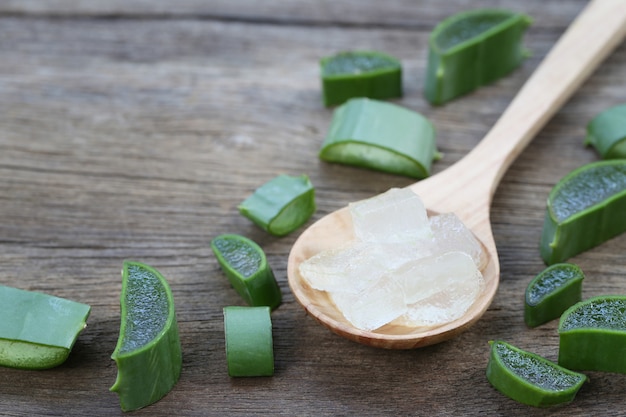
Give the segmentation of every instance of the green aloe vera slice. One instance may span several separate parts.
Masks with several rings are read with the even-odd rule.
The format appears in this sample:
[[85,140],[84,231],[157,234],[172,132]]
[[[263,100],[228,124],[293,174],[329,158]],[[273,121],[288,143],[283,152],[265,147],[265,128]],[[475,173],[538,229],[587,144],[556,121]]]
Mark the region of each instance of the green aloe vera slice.
[[279,175],[256,189],[254,193],[241,203],[238,208],[241,214],[269,233],[276,236],[283,236],[297,229],[309,219],[315,211],[315,190],[307,175],[295,176]]
[[231,306],[223,308],[224,320],[225,342],[228,373],[230,377],[272,376],[274,372],[274,362],[272,328],[270,309],[266,307],[246,307]]
[[421,179],[430,175],[432,161],[441,158],[435,143],[435,130],[430,121],[418,113],[393,104],[364,98],[356,98],[349,101],[335,110],[328,134],[321,148],[319,156],[324,161],[356,166]]
[[504,10],[490,9],[476,9],[451,16],[445,19],[436,26],[429,37],[429,51],[424,93],[431,104],[439,105],[472,91],[481,86],[489,84],[513,71],[530,54],[522,46],[522,39],[525,31],[532,21],[529,16]]
[[538,407],[546,407],[571,402],[587,378],[584,374],[574,372],[533,353],[522,350],[502,341],[492,341],[491,346],[491,351],[486,373],[488,379],[492,386],[505,395],[514,400],[527,405]]
[[244,300],[251,306],[268,306],[273,309],[279,306],[282,299],[282,295],[272,270],[268,264],[264,251],[253,241],[243,236],[235,234],[226,234],[215,237],[211,242],[211,247],[221,267],[231,284]]
[[590,121],[587,127],[587,135],[585,140],[585,144],[594,146],[604,159],[626,158],[626,104],[622,104],[610,108],[600,113]]
[[561,317],[558,329],[559,337],[559,364],[571,369],[603,371],[621,373],[626,373],[626,356],[623,351],[626,344],[626,296],[598,296],[579,302],[567,310]]
[[367,97],[375,99],[382,99],[402,97],[402,67],[399,60],[391,56],[375,51],[348,51],[324,58],[320,61],[324,106],[339,105],[352,98],[359,97]]
[[528,285],[525,294],[525,322],[530,327],[535,327],[554,319],[559,318],[565,310],[581,300],[582,288],[582,283],[584,275],[581,269],[576,265],[568,263],[558,263],[550,266],[537,275]]
[[150,405],[166,395],[178,381],[182,366],[182,356],[173,297],[167,281],[157,270],[147,265],[137,262],[126,261],[123,265],[121,303],[121,324],[119,338],[111,358],[116,362],[118,370],[117,378],[110,390],[118,393],[122,410],[127,411],[135,410]]
[[4,366],[25,369],[45,369],[57,366],[66,360],[80,332],[84,329],[91,309],[89,305],[84,304],[38,292],[23,290],[6,286],[0,285],[0,303],[1,307],[0,318],[0,366]]
[[548,265],[560,262],[598,245],[626,230],[626,164],[626,160],[607,160],[587,164],[571,172],[558,182],[549,194],[540,245],[541,256]]

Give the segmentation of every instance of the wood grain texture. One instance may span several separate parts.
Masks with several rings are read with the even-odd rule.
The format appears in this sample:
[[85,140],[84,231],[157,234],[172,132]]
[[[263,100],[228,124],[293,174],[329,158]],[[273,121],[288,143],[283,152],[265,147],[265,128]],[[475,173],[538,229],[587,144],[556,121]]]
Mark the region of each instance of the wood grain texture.
[[[447,168],[478,143],[559,36],[584,5],[583,1],[388,1],[216,1],[148,2],[0,1],[0,267],[0,283],[66,297],[92,305],[92,315],[65,365],[43,372],[0,369],[0,415],[121,415],[117,397],[108,391],[117,373],[111,357],[119,329],[120,270],[123,258],[142,261],[160,270],[170,283],[175,297],[184,358],[181,380],[172,392],[157,404],[133,414],[162,416],[297,415],[616,415],[626,410],[625,376],[593,372],[573,404],[546,412],[522,406],[494,391],[485,378],[489,339],[502,339],[555,361],[559,347],[555,321],[531,330],[523,322],[523,292],[528,282],[544,267],[537,248],[550,187],[571,170],[599,158],[593,149],[583,147],[585,124],[601,110],[626,101],[626,45],[621,45],[538,135],[505,174],[493,200],[491,219],[501,263],[501,282],[493,304],[477,324],[451,341],[417,350],[391,351],[365,347],[334,335],[307,315],[290,294],[286,277],[287,255],[300,230],[284,238],[270,237],[237,213],[236,206],[258,186],[279,173],[308,174],[317,190],[318,210],[312,221],[350,202],[412,183],[411,179],[323,163],[316,157],[333,113],[322,107],[317,60],[340,50],[359,48],[378,49],[399,57],[404,65],[405,97],[394,102],[423,113],[434,122],[444,158],[432,166],[435,173]],[[536,19],[525,40],[534,55],[509,77],[440,108],[430,107],[421,95],[428,33],[437,21],[451,13],[476,6],[499,6],[527,12]],[[221,233],[241,233],[263,246],[284,294],[284,304],[273,313],[276,373],[272,378],[231,379],[227,376],[223,337],[222,306],[243,304],[226,280],[209,248],[209,240]],[[583,296],[626,293],[626,236],[621,236],[572,259],[584,270]]]

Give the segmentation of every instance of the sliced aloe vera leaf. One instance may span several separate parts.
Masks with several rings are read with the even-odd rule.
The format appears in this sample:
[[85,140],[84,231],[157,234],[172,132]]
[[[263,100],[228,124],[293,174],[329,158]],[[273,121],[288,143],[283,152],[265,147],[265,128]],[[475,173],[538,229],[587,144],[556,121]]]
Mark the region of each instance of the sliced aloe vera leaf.
[[557,183],[549,194],[540,244],[541,256],[547,265],[565,261],[571,257],[596,246],[626,231],[626,164],[626,160],[607,160],[587,164],[572,171]]
[[223,309],[224,319],[225,342],[228,373],[230,377],[272,376],[274,372],[274,361],[272,327],[269,307],[248,307],[230,306]]
[[119,394],[121,410],[128,411],[135,410],[149,405],[164,397],[174,386],[179,378],[182,366],[182,354],[172,292],[166,280],[156,269],[138,262],[125,261],[123,265],[121,303],[121,324],[119,338],[111,358],[116,362],[118,370],[117,378],[110,390]]
[[528,285],[525,294],[525,322],[530,327],[535,327],[554,319],[559,318],[564,311],[581,300],[582,294],[582,284],[584,277],[584,273],[577,265],[569,263],[558,263],[550,266],[537,275]]
[[393,104],[364,98],[356,98],[335,109],[328,134],[321,148],[319,156],[324,161],[356,166],[421,179],[430,175],[432,161],[441,158],[435,143],[435,129],[428,119],[416,112]]
[[367,97],[375,99],[382,99],[402,97],[402,69],[401,62],[395,57],[375,51],[348,51],[324,58],[320,61],[324,106],[339,105],[352,98],[359,97]]
[[0,366],[4,366],[25,369],[45,369],[57,366],[66,360],[80,332],[84,329],[91,309],[88,305],[38,292],[24,290],[0,285],[0,304],[2,308],[0,314]]
[[529,16],[505,10],[491,9],[477,9],[452,15],[440,22],[431,33],[429,40],[429,51],[424,93],[428,101],[435,105],[439,105],[472,91],[481,86],[489,84],[513,71],[529,54],[522,44],[522,39],[525,31],[532,21]]
[[559,337],[559,364],[571,369],[582,370],[590,370],[622,373],[626,373],[626,356],[623,351],[626,344],[626,296],[598,296],[580,302],[568,309],[561,317],[558,329]]
[[503,394],[514,400],[527,405],[538,407],[546,407],[571,402],[587,378],[584,374],[574,372],[531,352],[525,351],[502,341],[492,341],[489,361],[487,367],[486,375],[491,385]]
[[249,238],[235,234],[223,234],[211,240],[211,247],[222,269],[232,286],[247,303],[252,306],[268,306],[273,309],[279,306],[282,299],[282,295],[272,270],[267,262],[265,254],[261,247]]
[[605,110],[593,118],[587,126],[587,135],[584,144],[593,146],[604,159],[609,159],[626,158],[626,104],[620,104]]
[[307,175],[295,176],[279,175],[256,189],[253,194],[241,203],[238,208],[241,214],[269,233],[276,236],[283,236],[297,229],[309,219],[315,211],[315,190]]

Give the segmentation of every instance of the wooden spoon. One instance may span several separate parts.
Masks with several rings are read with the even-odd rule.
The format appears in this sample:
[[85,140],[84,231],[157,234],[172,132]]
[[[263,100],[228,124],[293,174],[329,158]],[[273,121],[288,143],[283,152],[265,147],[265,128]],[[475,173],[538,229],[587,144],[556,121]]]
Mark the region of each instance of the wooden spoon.
[[349,210],[345,207],[323,217],[302,233],[291,250],[288,262],[288,281],[293,294],[306,311],[322,324],[343,337],[370,346],[394,349],[409,349],[437,343],[451,338],[474,324],[488,308],[495,296],[499,281],[500,269],[498,256],[490,224],[489,211],[493,195],[501,178],[509,166],[538,132],[600,63],[622,40],[626,34],[626,9],[624,1],[610,0],[595,0],[590,2],[549,53],[484,139],[467,155],[449,168],[408,187],[420,196],[430,213],[454,212],[483,244],[487,260],[482,270],[486,285],[478,300],[464,316],[453,322],[428,330],[410,327],[393,322],[375,331],[363,331],[352,326],[336,308],[326,293],[312,289],[301,276],[298,269],[301,262],[324,250],[340,246],[354,237]]

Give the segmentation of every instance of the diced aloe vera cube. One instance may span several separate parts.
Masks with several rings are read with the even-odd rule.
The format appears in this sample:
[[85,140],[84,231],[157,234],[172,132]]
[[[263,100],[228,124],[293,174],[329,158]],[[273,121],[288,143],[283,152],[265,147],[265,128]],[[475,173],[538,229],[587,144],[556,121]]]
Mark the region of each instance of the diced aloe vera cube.
[[435,144],[435,131],[433,125],[423,116],[418,113],[394,104],[363,98],[356,98],[349,101],[335,110],[328,134],[321,148],[319,156],[324,161],[356,166],[420,179],[429,176],[432,161],[441,158]]
[[487,378],[494,388],[514,400],[527,405],[538,407],[546,407],[571,402],[587,378],[584,374],[574,372],[533,353],[528,352],[501,341],[490,342],[491,346],[491,352],[486,372]]
[[604,159],[626,158],[626,104],[621,104],[605,110],[592,119],[587,126],[587,135],[585,140],[585,144],[594,146]]
[[0,366],[28,369],[46,369],[59,365],[66,360],[79,334],[84,328],[91,309],[89,305],[84,304],[38,292],[24,290],[0,285]]
[[549,194],[540,245],[541,256],[547,265],[564,261],[582,252],[592,248],[626,231],[626,164],[626,160],[607,160],[587,164],[571,172],[558,182]]
[[329,106],[342,104],[349,99],[357,97],[366,97],[376,99],[382,99],[393,98],[402,96],[402,68],[399,60],[391,56],[375,51],[348,51],[324,58],[320,61],[324,104]]
[[222,269],[232,286],[247,303],[252,306],[268,306],[273,309],[280,305],[282,298],[281,292],[272,270],[267,262],[266,256],[262,248],[253,241],[243,236],[235,234],[224,234],[214,238],[211,242],[211,247]]
[[118,394],[122,411],[130,411],[145,407],[163,398],[174,386],[179,379],[182,367],[182,354],[172,292],[166,280],[156,269],[138,262],[124,261],[122,273],[122,292],[120,297],[121,313],[120,331],[117,344],[111,357],[117,365],[118,373],[114,385],[109,389]]
[[272,327],[269,307],[247,307],[229,306],[223,308],[226,354],[229,377],[273,376],[274,371],[274,361]]
[[576,265],[568,263],[558,263],[547,268],[537,275],[528,285],[525,294],[525,322],[530,327],[535,327],[554,319],[559,318],[565,310],[581,300],[582,286],[584,275],[581,269]]
[[425,96],[432,104],[439,105],[490,83],[508,74],[520,64],[529,53],[522,47],[522,37],[531,20],[528,16],[504,10],[490,9],[476,9],[451,16],[439,23],[432,32],[429,39],[429,49],[427,71],[425,79]]
[[559,364],[571,369],[626,373],[626,356],[623,351],[626,344],[626,296],[598,296],[580,302],[568,309],[561,317],[558,329],[559,337]]
[[269,233],[276,236],[283,236],[295,230],[302,225],[312,216],[316,209],[315,200],[315,190],[307,175],[295,176],[279,175],[259,187],[246,199],[238,207],[241,214]]

